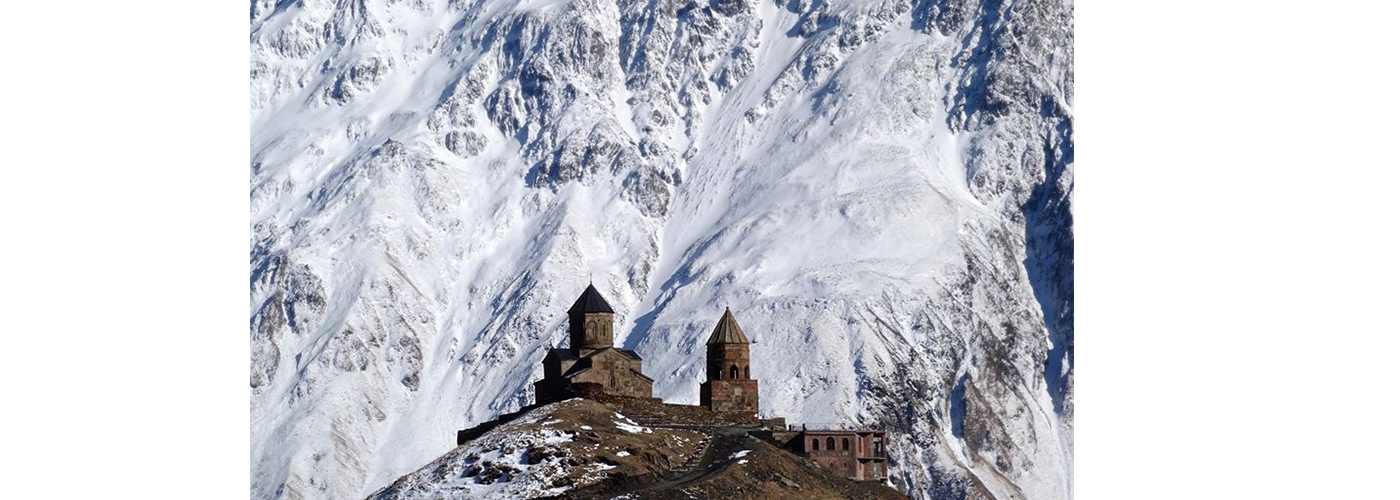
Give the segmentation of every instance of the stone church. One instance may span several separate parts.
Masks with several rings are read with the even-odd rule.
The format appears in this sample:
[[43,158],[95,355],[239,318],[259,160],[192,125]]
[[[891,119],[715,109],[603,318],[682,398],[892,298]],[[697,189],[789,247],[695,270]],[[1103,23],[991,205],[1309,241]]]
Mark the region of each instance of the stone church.
[[750,342],[738,324],[728,307],[706,342],[706,380],[700,387],[700,404],[716,411],[738,411],[756,413],[758,409],[758,382],[750,377]]
[[543,404],[597,392],[613,395],[641,398],[652,398],[653,380],[642,373],[642,360],[634,351],[614,348],[613,319],[614,311],[591,283],[568,311],[569,347],[550,349],[543,361],[545,378],[535,384],[536,403]]
[[[630,416],[690,426],[763,428],[754,434],[787,451],[827,467],[835,473],[857,481],[884,481],[888,472],[887,437],[883,429],[836,426],[786,426],[784,418],[759,419],[759,385],[751,375],[750,341],[728,307],[706,340],[705,379],[700,385],[699,406],[664,403],[653,395],[654,380],[643,373],[643,360],[635,352],[614,347],[614,311],[591,283],[568,311],[569,347],[549,350],[543,361],[544,378],[534,384],[536,404],[545,404],[577,397],[589,398],[615,404]],[[525,411],[457,432],[457,444],[461,445]]]
[[[534,384],[537,405],[583,396],[603,395],[656,400],[653,396],[653,379],[643,374],[642,359],[635,352],[614,347],[614,311],[591,283],[568,311],[569,347],[550,349],[543,360],[544,378]],[[700,386],[700,406],[716,411],[754,414],[758,411],[758,384],[750,375],[749,341],[728,308],[706,342],[706,381]]]

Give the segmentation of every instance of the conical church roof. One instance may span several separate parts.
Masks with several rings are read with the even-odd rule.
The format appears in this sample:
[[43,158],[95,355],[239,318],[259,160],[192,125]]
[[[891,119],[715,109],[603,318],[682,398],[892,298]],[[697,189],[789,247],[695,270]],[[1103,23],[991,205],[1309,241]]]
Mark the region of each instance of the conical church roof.
[[724,314],[707,341],[707,344],[747,344],[750,342],[738,324],[728,307],[726,307]]
[[584,313],[613,313],[612,308],[591,283],[568,311],[569,314]]

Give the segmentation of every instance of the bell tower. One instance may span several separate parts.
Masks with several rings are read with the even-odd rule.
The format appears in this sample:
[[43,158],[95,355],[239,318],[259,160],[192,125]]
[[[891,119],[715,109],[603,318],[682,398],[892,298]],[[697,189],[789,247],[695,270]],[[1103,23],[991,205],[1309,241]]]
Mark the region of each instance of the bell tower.
[[700,404],[716,411],[740,411],[750,413],[758,413],[758,382],[750,377],[750,342],[738,324],[728,307],[706,343],[706,380],[700,387]]
[[589,351],[613,347],[613,317],[614,311],[591,283],[568,311],[569,321],[570,348],[576,355]]

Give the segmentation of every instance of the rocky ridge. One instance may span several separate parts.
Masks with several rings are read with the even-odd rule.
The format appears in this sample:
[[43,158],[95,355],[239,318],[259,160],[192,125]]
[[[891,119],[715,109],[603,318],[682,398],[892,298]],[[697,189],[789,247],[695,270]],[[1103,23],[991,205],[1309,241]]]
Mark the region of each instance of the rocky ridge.
[[[615,406],[584,399],[573,399],[536,408],[507,421],[370,496],[374,500],[462,498],[659,499],[709,498],[832,499],[907,499],[901,493],[875,482],[856,482],[832,474],[820,465],[800,458],[749,435],[742,427],[648,426],[633,420],[626,405]],[[704,408],[691,407],[691,412],[708,412]]]

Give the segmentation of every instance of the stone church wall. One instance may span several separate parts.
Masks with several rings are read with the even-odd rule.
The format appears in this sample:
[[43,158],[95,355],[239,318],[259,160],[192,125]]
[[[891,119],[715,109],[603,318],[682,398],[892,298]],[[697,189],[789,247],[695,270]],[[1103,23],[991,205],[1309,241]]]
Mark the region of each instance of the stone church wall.
[[756,380],[741,380],[727,379],[725,380],[709,380],[702,384],[700,394],[702,406],[707,406],[716,411],[735,411],[758,412],[758,384]]

